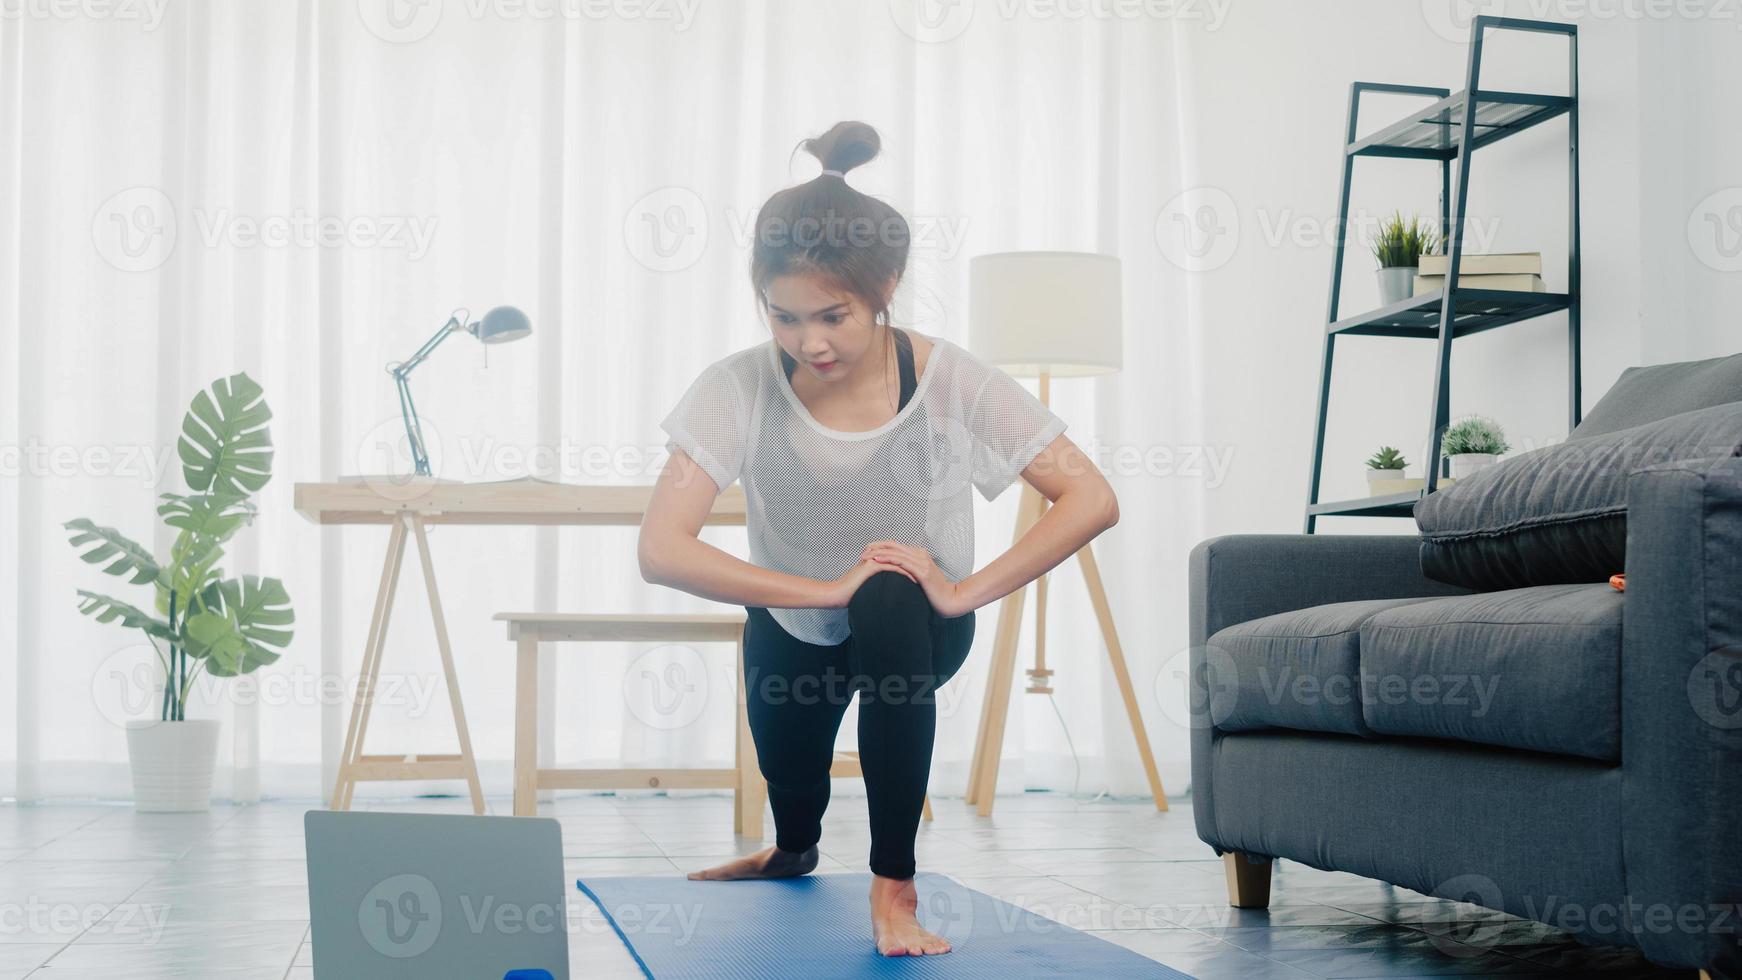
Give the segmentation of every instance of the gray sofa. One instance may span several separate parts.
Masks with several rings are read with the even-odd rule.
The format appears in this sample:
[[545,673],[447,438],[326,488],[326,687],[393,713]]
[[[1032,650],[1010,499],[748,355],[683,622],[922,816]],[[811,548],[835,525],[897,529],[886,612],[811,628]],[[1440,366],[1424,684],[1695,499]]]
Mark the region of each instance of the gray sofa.
[[[1742,460],[1708,445],[1677,458],[1606,457],[1607,493],[1626,499],[1622,510],[1595,507],[1586,487],[1555,488],[1555,467],[1522,457],[1501,465],[1490,486],[1470,480],[1439,495],[1491,525],[1407,536],[1235,535],[1200,543],[1190,557],[1194,808],[1198,834],[1226,861],[1232,905],[1264,908],[1273,857],[1344,871],[1546,922],[1593,944],[1635,945],[1657,964],[1742,976]],[[1496,589],[1427,577],[1423,561],[1448,545],[1489,550],[1481,561],[1429,563],[1436,569],[1492,564],[1548,569],[1556,581]],[[1621,384],[1593,412],[1592,440],[1664,419],[1649,376]],[[1574,534],[1589,554],[1584,571],[1566,562],[1509,561],[1494,541],[1522,529],[1537,536],[1514,548],[1556,548],[1555,534]],[[1624,553],[1627,591],[1612,589],[1602,571],[1604,534]],[[1610,523],[1568,530],[1566,514],[1497,513],[1500,505],[1565,511]],[[1742,398],[1741,385],[1707,399]],[[1528,477],[1530,493],[1503,489]]]

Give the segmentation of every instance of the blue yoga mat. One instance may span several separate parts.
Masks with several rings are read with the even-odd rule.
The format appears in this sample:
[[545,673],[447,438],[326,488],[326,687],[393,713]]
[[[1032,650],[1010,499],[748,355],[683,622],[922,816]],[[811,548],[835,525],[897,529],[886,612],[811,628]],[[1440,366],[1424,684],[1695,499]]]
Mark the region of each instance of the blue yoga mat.
[[813,875],[772,881],[694,881],[678,877],[601,877],[577,881],[578,887],[602,909],[647,976],[656,980],[761,980],[778,977],[804,978],[895,977],[1003,980],[1032,977],[1191,978],[1118,945],[1050,920],[934,873],[916,875],[921,925],[951,941],[952,952],[936,956],[883,957],[872,946],[867,905],[870,873]]

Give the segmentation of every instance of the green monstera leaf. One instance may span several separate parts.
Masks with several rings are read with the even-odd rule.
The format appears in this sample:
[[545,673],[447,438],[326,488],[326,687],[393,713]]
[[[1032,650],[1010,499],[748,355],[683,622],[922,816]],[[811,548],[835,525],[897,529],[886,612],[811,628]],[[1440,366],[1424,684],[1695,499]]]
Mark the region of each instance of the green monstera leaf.
[[206,670],[215,676],[226,677],[249,673],[278,659],[291,640],[294,615],[288,593],[279,579],[245,576],[218,583],[217,590],[222,602],[188,618],[185,625],[189,654],[206,659]]
[[111,527],[99,526],[84,517],[66,522],[62,527],[73,532],[69,542],[76,548],[82,549],[80,556],[84,561],[94,564],[106,564],[102,571],[114,576],[128,576],[131,583],[142,584],[156,580],[162,572],[159,564],[149,551]]
[[100,623],[120,622],[125,627],[142,629],[151,636],[172,641],[174,636],[169,624],[121,600],[101,594],[83,590],[77,590],[81,600],[78,608],[81,613],[92,616]]
[[213,383],[209,390],[203,390],[194,397],[184,418],[178,449],[187,485],[195,492],[245,496],[259,491],[269,481],[273,451],[267,425],[272,416],[260,386],[242,372]]
[[167,493],[161,495],[157,511],[167,525],[192,536],[220,542],[226,540],[242,527],[250,523],[257,512],[256,506],[242,496],[222,493],[201,493],[186,495]]

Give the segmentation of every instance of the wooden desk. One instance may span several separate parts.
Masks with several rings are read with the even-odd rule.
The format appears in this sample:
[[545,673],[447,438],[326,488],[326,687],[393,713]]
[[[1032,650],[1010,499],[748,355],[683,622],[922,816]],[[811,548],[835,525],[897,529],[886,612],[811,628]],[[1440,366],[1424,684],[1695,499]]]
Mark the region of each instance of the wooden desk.
[[[469,483],[399,476],[353,478],[332,483],[299,483],[294,486],[293,507],[305,518],[319,525],[389,525],[390,533],[332,801],[333,810],[349,809],[357,782],[389,780],[462,779],[467,782],[475,812],[483,814],[484,805],[425,528],[434,525],[567,526],[604,525],[639,525],[652,495],[653,485],[582,485],[531,478],[489,483]],[[460,747],[458,754],[427,755],[419,754],[364,755],[362,747],[379,676],[386,634],[408,537],[415,538]],[[745,525],[746,505],[741,486],[735,484],[717,496],[706,525]]]

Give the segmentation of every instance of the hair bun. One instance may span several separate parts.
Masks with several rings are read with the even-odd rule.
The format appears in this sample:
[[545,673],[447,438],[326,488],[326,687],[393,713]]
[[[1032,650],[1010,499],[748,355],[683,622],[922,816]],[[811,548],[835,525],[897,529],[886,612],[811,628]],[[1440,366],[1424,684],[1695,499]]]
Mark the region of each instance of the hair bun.
[[820,136],[806,139],[801,145],[822,163],[823,168],[844,173],[874,158],[880,150],[880,138],[876,130],[868,124],[860,121],[841,121]]

